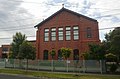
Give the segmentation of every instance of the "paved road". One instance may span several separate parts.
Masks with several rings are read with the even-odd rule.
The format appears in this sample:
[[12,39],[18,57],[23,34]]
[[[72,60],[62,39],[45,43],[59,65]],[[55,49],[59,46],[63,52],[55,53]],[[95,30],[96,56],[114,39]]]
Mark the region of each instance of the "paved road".
[[0,74],[0,79],[41,79],[39,78],[29,77],[17,75],[10,75],[4,74]]

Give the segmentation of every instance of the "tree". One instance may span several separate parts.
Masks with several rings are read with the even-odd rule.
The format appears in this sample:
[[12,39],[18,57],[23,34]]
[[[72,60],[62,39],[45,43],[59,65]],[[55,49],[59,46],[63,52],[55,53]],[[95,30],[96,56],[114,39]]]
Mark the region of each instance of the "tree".
[[53,49],[49,52],[52,58],[53,60],[54,58],[54,57],[56,54],[55,50]]
[[11,50],[10,58],[18,59],[16,58],[21,59],[21,57],[19,55],[20,52],[19,51],[20,45],[25,41],[26,41],[26,36],[19,32],[17,32],[13,37],[13,42],[11,43],[11,47],[10,52]]
[[69,63],[68,59],[70,56],[72,50],[69,48],[61,48],[60,50],[62,54],[62,56],[66,59],[67,65],[67,73],[68,71],[68,63]]
[[69,48],[61,48],[61,52],[63,57],[67,60],[70,56],[72,50]]
[[26,41],[24,41],[20,46],[19,53],[20,51],[19,56],[20,58],[25,59],[27,60],[27,67],[28,69],[28,59],[30,59],[34,60],[36,57],[35,47],[32,46],[32,44]]
[[112,32],[111,30],[107,35],[106,33],[105,37],[106,40],[104,40],[104,46],[106,44],[107,49],[106,50],[111,53],[115,54],[117,57],[118,61],[120,61],[120,49],[119,51],[120,45],[120,27],[115,28]]
[[111,53],[109,53],[105,55],[107,61],[111,62],[116,61],[117,56]]
[[107,61],[114,62],[112,61],[116,62],[116,64],[112,64],[111,68],[110,66],[111,69],[110,70],[113,68],[114,69],[113,67],[115,67],[114,65],[116,65],[116,67],[115,70],[117,67],[118,65],[119,67],[120,57],[120,27],[115,28],[113,31],[111,31],[105,35],[105,40],[103,42],[104,45],[107,53],[105,56],[106,56]]
[[56,56],[56,53],[54,49],[53,49],[49,52],[52,58],[52,64],[51,62],[52,67],[52,71],[55,69],[54,64],[54,59],[53,61],[55,54]]
[[97,60],[101,60],[105,58],[105,50],[103,45],[101,44],[102,45],[96,44],[91,43],[90,45],[89,43],[89,51],[88,52],[83,54],[84,58],[87,59]]

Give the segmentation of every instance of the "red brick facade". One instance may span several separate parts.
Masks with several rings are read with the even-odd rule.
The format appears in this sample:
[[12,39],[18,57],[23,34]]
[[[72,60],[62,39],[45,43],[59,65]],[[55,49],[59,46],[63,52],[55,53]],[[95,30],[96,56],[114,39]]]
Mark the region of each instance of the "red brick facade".
[[[11,45],[9,44],[7,45],[2,45],[0,48],[0,58],[8,58],[9,56]],[[30,40],[32,41],[27,41],[30,42],[35,48],[36,44],[36,40]]]
[[[49,51],[53,49],[57,50],[56,51],[56,54],[55,59],[58,59],[58,50],[60,50],[60,48],[65,47],[71,48],[72,50],[76,49],[80,50],[78,51],[79,53],[79,57],[80,59],[80,54],[83,52],[88,50],[88,43],[95,42],[93,43],[98,43],[100,42],[99,37],[98,23],[97,20],[92,19],[90,18],[77,13],[64,8],[63,8],[57,12],[39,24],[34,27],[37,27],[38,28],[37,33],[36,41],[37,53],[37,59],[39,59],[43,60],[44,54],[44,50],[48,50]],[[56,39],[55,41],[51,41],[51,36],[50,38],[51,31],[50,31],[49,32],[49,41],[45,42],[44,39],[44,31],[47,27],[49,30],[51,30],[51,28],[56,28]],[[76,26],[76,24],[79,28],[79,38],[78,40],[74,40],[73,37],[73,26]],[[66,31],[65,33],[66,29],[65,31],[66,26],[70,26],[71,28],[71,40],[69,40],[69,41],[65,39],[66,37],[65,35]],[[59,41],[58,38],[58,28],[61,27],[63,28],[63,41]],[[91,28],[91,32],[92,36],[91,38],[87,38],[86,34],[86,30],[88,27]],[[73,57],[74,55],[73,50],[69,59],[73,60],[74,59]],[[51,59],[50,55],[48,53],[48,59]]]
[[7,58],[10,51],[11,45],[2,45],[1,50],[2,54],[1,57],[3,58]]

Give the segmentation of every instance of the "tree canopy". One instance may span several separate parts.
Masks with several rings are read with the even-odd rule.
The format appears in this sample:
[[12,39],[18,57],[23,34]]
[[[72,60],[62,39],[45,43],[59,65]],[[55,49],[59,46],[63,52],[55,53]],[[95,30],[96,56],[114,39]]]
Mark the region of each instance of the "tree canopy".
[[105,37],[106,40],[104,40],[104,45],[106,45],[107,49],[106,47],[107,52],[112,53],[116,55],[118,60],[120,60],[120,49],[119,51],[120,47],[120,27],[115,28],[112,32],[111,30],[107,35],[106,33]]
[[21,44],[25,41],[26,41],[26,39],[27,37],[23,34],[19,32],[18,32],[14,35],[13,36],[13,42],[11,43],[11,47],[10,52],[11,50],[10,57],[11,58],[16,58],[14,59],[18,58],[19,60],[19,49]]
[[84,58],[86,59],[99,60],[106,58],[105,57],[105,50],[103,45],[101,44],[102,45],[92,43],[90,44],[89,45],[89,51],[88,51],[84,53],[83,54]]
[[61,48],[61,50],[62,56],[66,59],[68,59],[70,56],[72,50],[69,48]]
[[19,56],[21,59],[30,59],[34,60],[36,57],[35,47],[32,46],[32,44],[26,41],[24,41],[20,46],[19,53],[20,51]]
[[53,49],[49,52],[52,58],[53,60],[54,58],[54,57],[56,54],[55,49]]

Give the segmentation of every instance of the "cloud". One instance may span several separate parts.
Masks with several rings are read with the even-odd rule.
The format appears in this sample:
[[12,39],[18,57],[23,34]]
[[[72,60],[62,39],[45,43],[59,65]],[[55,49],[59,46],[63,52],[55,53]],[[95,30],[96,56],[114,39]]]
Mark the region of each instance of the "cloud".
[[[20,7],[22,3],[22,1],[23,0],[18,0],[21,1],[21,2],[17,2],[6,0],[0,0],[0,45],[4,44],[9,43],[13,40],[11,38],[16,32],[20,32],[19,31],[28,35],[35,35],[34,31],[35,31],[33,27],[35,25],[33,24],[32,24],[32,20],[30,19],[26,20],[24,20],[24,19],[32,17],[30,18],[32,18],[33,15],[29,13],[28,12],[27,10],[22,7]],[[27,27],[32,27],[31,28],[31,29],[29,28],[29,31],[28,29],[20,30],[19,29]],[[29,24],[30,24],[32,25],[27,26]],[[26,26],[22,26],[25,25],[26,25]],[[5,38],[7,39],[2,39]]]
[[[12,37],[12,35],[19,31],[29,36],[35,36],[36,32],[33,26],[40,22],[44,19],[45,19],[57,11],[62,8],[62,4],[64,4],[65,8],[67,8],[71,10],[79,13],[84,15],[98,20],[99,24],[99,28],[102,29],[100,28],[116,27],[120,25],[120,4],[120,0],[0,0],[0,39],[1,38],[6,37]],[[104,39],[104,34],[107,32],[105,31],[110,32],[108,31],[113,29],[108,29],[106,30],[100,30],[100,38],[101,40]],[[8,39],[0,40],[0,44],[2,44],[8,42]],[[20,28],[27,28],[29,29],[12,30],[10,29],[18,29]],[[11,30],[11,31],[7,31],[7,30]]]

